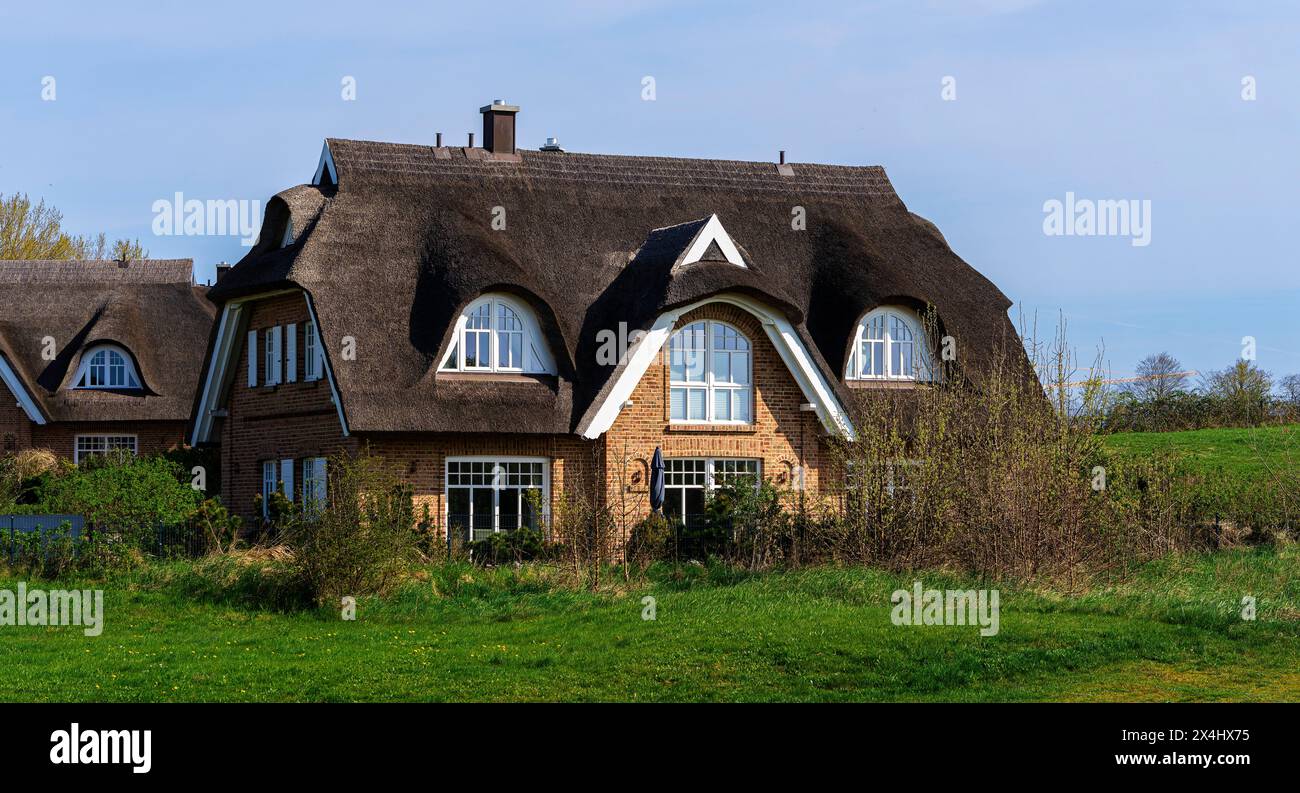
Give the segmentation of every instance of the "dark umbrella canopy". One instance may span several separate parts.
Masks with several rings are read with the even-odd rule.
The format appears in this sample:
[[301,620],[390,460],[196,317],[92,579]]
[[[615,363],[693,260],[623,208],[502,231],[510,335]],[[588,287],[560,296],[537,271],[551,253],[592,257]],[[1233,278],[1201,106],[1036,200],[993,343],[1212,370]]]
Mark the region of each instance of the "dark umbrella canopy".
[[652,511],[658,512],[662,509],[665,499],[664,474],[665,468],[661,447],[656,447],[652,460],[650,470],[649,492]]

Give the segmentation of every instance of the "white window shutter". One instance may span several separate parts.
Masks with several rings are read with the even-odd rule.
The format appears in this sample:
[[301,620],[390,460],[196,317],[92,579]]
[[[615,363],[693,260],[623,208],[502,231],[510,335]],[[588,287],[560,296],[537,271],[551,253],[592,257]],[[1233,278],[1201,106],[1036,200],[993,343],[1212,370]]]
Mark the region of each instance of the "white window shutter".
[[313,322],[312,331],[314,338],[313,352],[314,362],[314,375],[313,379],[319,379],[323,376],[324,370],[324,353],[322,339],[319,330],[319,326]]
[[297,327],[296,323],[289,323],[287,327],[286,352],[286,382],[292,383],[297,381]]
[[249,330],[247,338],[248,368],[248,387],[252,388],[257,386],[257,361],[262,352],[258,344],[257,335],[257,330]]
[[281,471],[282,491],[284,496],[291,501],[293,500],[294,491],[293,482],[293,459],[283,459],[281,462]]

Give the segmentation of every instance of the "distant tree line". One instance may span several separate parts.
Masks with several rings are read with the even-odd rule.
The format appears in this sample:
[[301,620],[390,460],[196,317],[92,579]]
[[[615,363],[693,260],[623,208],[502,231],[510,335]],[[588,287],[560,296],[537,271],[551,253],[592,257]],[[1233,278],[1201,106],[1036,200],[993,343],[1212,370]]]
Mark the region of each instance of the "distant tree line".
[[1220,427],[1246,427],[1300,422],[1300,374],[1288,375],[1275,382],[1273,375],[1247,360],[1239,360],[1231,366],[1205,374],[1194,385],[1180,362],[1166,351],[1145,357],[1137,366],[1137,380],[1107,394],[1103,430],[1111,432],[1149,431],[1170,431]]

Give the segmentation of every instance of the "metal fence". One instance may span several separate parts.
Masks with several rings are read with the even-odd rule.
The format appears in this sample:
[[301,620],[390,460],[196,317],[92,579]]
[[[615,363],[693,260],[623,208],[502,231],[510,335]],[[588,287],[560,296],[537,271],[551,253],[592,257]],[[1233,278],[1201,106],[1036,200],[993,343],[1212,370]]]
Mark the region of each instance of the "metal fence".
[[[62,515],[58,514],[37,515],[25,514],[0,514],[0,538],[5,556],[13,563],[18,549],[25,536],[39,533],[42,550],[48,542],[50,535],[59,533],[66,527],[68,537],[75,541],[95,538],[97,531],[94,526],[87,526],[84,516],[71,514]],[[206,550],[204,540],[193,528],[184,524],[172,525],[158,524],[143,542],[140,550],[162,557],[172,558],[195,557],[202,555]]]
[[8,514],[0,516],[0,534],[3,538],[5,554],[11,564],[14,560],[21,538],[39,533],[42,550],[46,547],[51,534],[61,532],[66,526],[67,536],[78,540],[85,530],[85,522],[82,515],[20,515]]

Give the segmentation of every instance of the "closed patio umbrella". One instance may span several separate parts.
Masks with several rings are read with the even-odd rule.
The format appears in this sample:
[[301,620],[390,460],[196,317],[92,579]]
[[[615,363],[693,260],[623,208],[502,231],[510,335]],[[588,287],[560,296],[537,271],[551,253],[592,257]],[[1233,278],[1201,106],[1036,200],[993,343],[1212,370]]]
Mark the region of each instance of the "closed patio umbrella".
[[665,466],[660,446],[655,448],[650,468],[649,494],[652,511],[657,512],[661,511],[665,498],[665,485],[664,476]]

